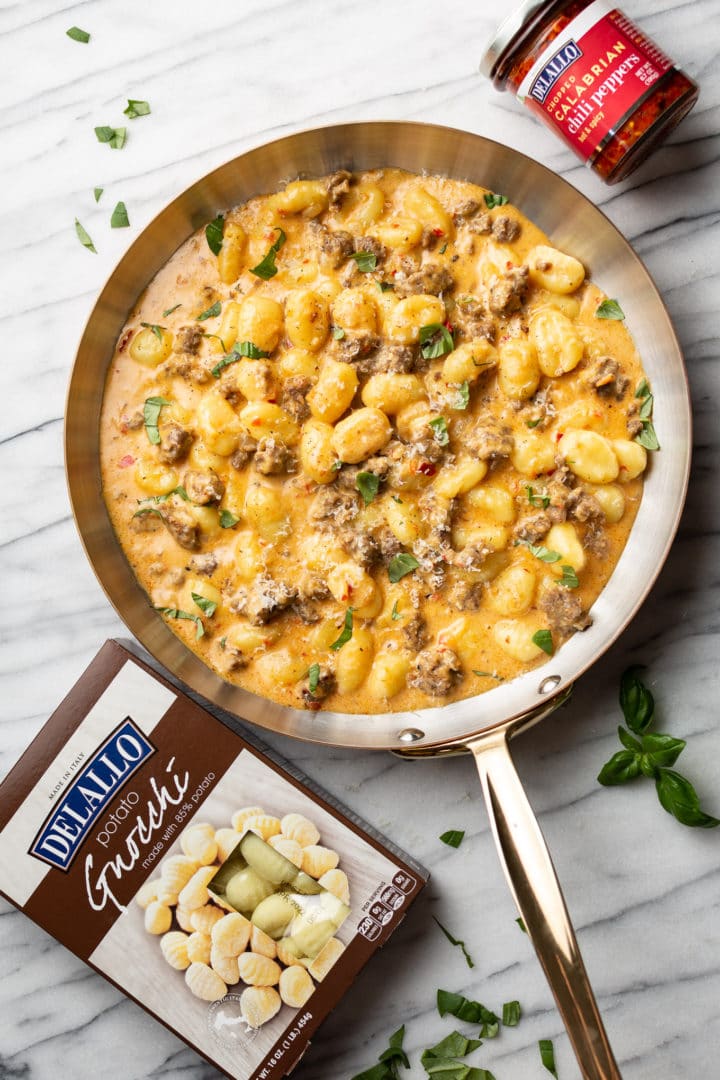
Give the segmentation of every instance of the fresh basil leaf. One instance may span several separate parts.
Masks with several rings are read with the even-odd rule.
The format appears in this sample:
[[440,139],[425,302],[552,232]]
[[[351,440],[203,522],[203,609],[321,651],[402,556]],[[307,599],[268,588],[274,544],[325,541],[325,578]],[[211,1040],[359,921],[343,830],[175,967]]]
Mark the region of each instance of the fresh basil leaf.
[[518,1000],[503,1003],[502,1021],[503,1025],[510,1027],[517,1026],[521,1017],[521,1008]]
[[95,187],[93,190],[95,202],[98,203],[103,193],[104,189],[100,187]]
[[353,607],[348,607],[345,616],[343,629],[336,641],[330,645],[330,649],[334,651],[338,651],[351,639],[353,631]]
[[637,672],[644,670],[642,666],[633,666],[625,671],[621,677],[619,701],[627,726],[633,733],[641,735],[646,731],[652,721],[654,713],[654,699],[652,694],[644,685],[637,676]]
[[378,494],[380,483],[380,477],[370,471],[360,471],[356,477],[356,487],[363,499],[365,506],[369,505]]
[[98,141],[102,143],[107,143],[111,148],[118,149],[122,149],[125,143],[127,134],[127,129],[123,127],[119,128],[115,128],[108,126],[99,126],[94,129]]
[[441,255],[445,253],[449,244],[446,242],[440,247],[439,252],[440,256]]
[[75,218],[75,228],[76,234],[82,245],[87,249],[93,253],[97,253],[96,249],[91,238],[77,218]]
[[142,116],[150,114],[151,110],[148,102],[140,100],[128,99],[128,104],[126,108],[123,112],[129,119],[133,119]]
[[179,303],[172,307],[164,310],[161,317],[167,317],[173,313],[183,305]]
[[640,770],[646,778],[653,780],[657,780],[659,773],[659,768],[654,762],[651,756],[645,753],[641,753],[639,759]]
[[336,460],[331,467],[331,471],[335,472],[339,472],[343,466],[343,462],[339,460]]
[[310,693],[314,694],[317,689],[319,681],[320,669],[319,663],[313,663],[309,668],[307,673],[308,677],[308,684]]
[[526,484],[526,489],[528,501],[533,508],[546,509],[550,504],[550,498],[546,495],[536,495],[532,486]]
[[562,572],[562,576],[559,582],[559,584],[565,587],[574,589],[579,587],[579,581],[575,569],[571,566],[567,564],[562,564],[560,568]]
[[678,773],[671,769],[662,769],[656,781],[656,789],[659,800],[664,809],[671,814],[681,823],[690,827],[713,828],[720,825],[720,820],[704,813],[701,809],[699,803],[699,798],[692,784]]
[[471,1023],[482,1023],[488,1025],[494,1025],[499,1024],[499,1018],[493,1011],[488,1009],[479,1002],[471,1000],[460,994],[437,990],[437,1008],[441,1017],[450,1014],[461,1020]]
[[94,130],[98,141],[102,143],[109,143],[113,136],[115,129],[109,126],[97,126]]
[[340,340],[344,339],[346,335],[344,329],[338,326],[334,326],[332,329],[332,335],[335,340]]
[[165,502],[173,495],[177,495],[185,501],[190,501],[189,497],[186,490],[183,486],[178,486],[168,493],[155,496],[149,496],[141,502],[151,502],[155,504],[159,504]]
[[91,37],[90,33],[87,32],[78,27],[74,26],[66,31],[66,35],[73,40],[80,43],[88,43]]
[[123,201],[119,201],[116,205],[112,213],[110,222],[111,228],[120,228],[129,227],[130,223],[126,207]]
[[198,593],[192,592],[191,597],[194,602],[203,613],[209,617],[212,617],[217,609],[218,603],[211,600]]
[[426,359],[434,359],[452,352],[454,348],[454,341],[452,335],[446,326],[439,323],[432,323],[420,327],[419,338],[422,356]]
[[220,300],[218,300],[207,309],[201,313],[196,317],[196,321],[202,321],[219,316],[221,314],[222,304]]
[[550,564],[558,562],[562,558],[561,554],[542,545],[535,545],[528,541],[519,541],[526,546],[532,555],[542,561]]
[[639,411],[639,418],[644,421],[649,420],[652,416],[654,402],[654,398],[653,394],[648,392],[643,399]]
[[639,383],[635,393],[635,398],[643,398],[650,394],[650,388],[647,379],[643,378],[640,383]]
[[685,748],[686,742],[668,735],[657,733],[651,733],[642,735],[642,751],[649,756],[655,766],[665,768],[672,766]]
[[532,636],[532,641],[543,651],[551,657],[554,652],[554,648],[550,629],[538,629]]
[[141,322],[140,325],[144,328],[150,329],[157,338],[162,341],[163,330],[166,328],[162,326],[145,322]]
[[421,1057],[421,1062],[428,1073],[433,1075],[428,1068],[428,1064],[439,1061],[451,1061],[466,1056],[483,1044],[480,1039],[470,1039],[455,1030],[434,1046],[424,1051]]
[[626,749],[630,750],[636,753],[642,753],[642,746],[641,742],[634,738],[620,725],[618,728],[618,736],[620,741]]
[[377,257],[374,252],[359,251],[353,253],[350,257],[355,261],[359,271],[366,273],[374,271],[377,267]]
[[392,493],[391,497],[394,502],[400,505],[404,504],[403,503],[403,500],[398,496]]
[[625,319],[625,315],[616,299],[606,299],[596,308],[595,317],[601,319],[621,321]]
[[528,934],[524,921],[521,917],[517,917],[515,921],[523,933]]
[[552,1040],[546,1039],[541,1039],[538,1044],[542,1063],[551,1074],[557,1078],[557,1073],[555,1064],[554,1051]]
[[381,1053],[378,1064],[353,1077],[352,1080],[398,1080],[397,1068],[401,1065],[406,1069],[410,1068],[409,1060],[403,1048],[405,1030],[404,1025],[390,1036],[387,1049]]
[[391,616],[392,621],[399,621],[402,617],[398,610],[398,601],[395,602],[392,609]]
[[623,750],[614,754],[611,758],[602,768],[597,778],[600,784],[607,786],[616,786],[634,779],[640,774],[640,755],[632,750]]
[[500,676],[493,672],[472,669],[473,674],[479,677],[488,677],[500,682],[504,681],[504,677]]
[[433,429],[435,441],[441,446],[447,446],[449,443],[449,434],[446,420],[442,415],[429,421],[429,426]]
[[416,558],[411,554],[407,552],[402,552],[392,557],[388,566],[388,575],[391,582],[396,583],[405,576],[418,568],[420,564]]
[[541,422],[541,418],[536,418],[538,419],[530,420],[526,421],[526,425],[529,429],[533,429],[537,427]]
[[493,1021],[491,1022],[485,1021],[482,1026],[479,1032],[480,1039],[492,1039],[498,1036],[499,1030],[499,1021]]
[[474,962],[467,950],[464,942],[458,939],[454,938],[452,934],[443,926],[435,916],[432,916],[435,922],[452,945],[460,948],[469,968],[474,968]]
[[453,406],[454,409],[459,410],[466,410],[469,404],[470,396],[469,382],[466,380],[458,386],[458,396]]
[[483,198],[488,209],[490,209],[507,204],[508,200],[507,196],[502,194],[490,193],[485,193]]
[[272,244],[264,257],[256,267],[252,268],[250,272],[264,280],[269,280],[277,274],[276,260],[276,256],[286,241],[286,235],[283,229],[276,227],[278,234],[276,241]]
[[162,512],[153,506],[146,506],[141,507],[131,515],[133,518],[146,516],[150,514],[156,515],[162,518]]
[[451,847],[455,848],[459,848],[465,835],[465,831],[449,830],[442,834],[439,838],[442,842]]
[[153,445],[159,445],[161,441],[158,426],[160,413],[162,408],[171,404],[171,402],[162,397],[157,396],[146,399],[144,403],[143,412],[144,423],[148,439]]
[[204,636],[205,630],[201,617],[181,610],[177,608],[155,606],[155,610],[166,615],[170,618],[193,621],[196,625],[196,640],[200,639]]
[[660,450],[660,446],[654,426],[651,421],[643,421],[643,430],[635,437],[635,441],[641,445],[647,450],[652,451],[656,451]]
[[220,214],[205,227],[205,234],[208,245],[212,253],[217,256],[222,248],[224,231],[224,215]]
[[236,516],[228,509],[222,509],[219,514],[219,519],[220,527],[224,529],[232,528],[239,523],[240,518]]
[[380,291],[384,293],[384,292],[394,290],[395,286],[394,283],[386,282],[381,280],[378,284]]

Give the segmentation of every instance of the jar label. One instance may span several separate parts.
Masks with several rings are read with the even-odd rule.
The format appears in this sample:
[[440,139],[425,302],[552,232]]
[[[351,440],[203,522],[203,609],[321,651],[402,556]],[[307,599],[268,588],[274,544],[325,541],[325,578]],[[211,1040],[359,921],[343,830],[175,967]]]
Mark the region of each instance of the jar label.
[[631,115],[661,76],[674,67],[673,62],[618,9],[609,10],[604,0],[596,0],[569,23],[544,51],[518,87],[518,98],[558,132],[590,166],[613,135]]

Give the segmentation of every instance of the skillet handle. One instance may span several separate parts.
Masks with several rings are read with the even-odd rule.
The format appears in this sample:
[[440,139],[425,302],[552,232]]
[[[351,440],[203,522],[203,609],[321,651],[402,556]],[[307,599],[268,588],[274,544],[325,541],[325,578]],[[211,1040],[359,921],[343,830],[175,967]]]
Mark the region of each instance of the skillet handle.
[[507,743],[507,731],[502,729],[485,735],[467,744],[475,758],[495,840],[507,879],[552,991],[585,1080],[623,1080],[609,1044],[547,846],[512,761]]

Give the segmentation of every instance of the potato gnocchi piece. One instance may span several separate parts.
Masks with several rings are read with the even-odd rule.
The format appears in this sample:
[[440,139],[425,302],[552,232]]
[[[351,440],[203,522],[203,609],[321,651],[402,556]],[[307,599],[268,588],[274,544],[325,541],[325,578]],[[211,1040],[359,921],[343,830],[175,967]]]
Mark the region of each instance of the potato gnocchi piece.
[[224,827],[215,831],[214,837],[217,847],[218,855],[218,859],[222,862],[226,861],[239,842],[239,837],[237,831],[233,828]]
[[210,896],[207,885],[215,874],[217,868],[213,866],[205,866],[198,869],[179,893],[178,902],[182,907],[190,910],[202,907],[209,902]]
[[271,1020],[280,1010],[282,1003],[280,996],[277,991],[270,987],[247,987],[242,993],[240,1001],[241,1014],[248,1025],[253,1028],[258,1028]]
[[162,954],[168,964],[176,970],[183,971],[187,969],[190,964],[190,960],[188,956],[187,943],[188,938],[186,934],[178,931],[171,931],[164,934],[160,941],[160,946]]
[[244,831],[246,822],[249,818],[264,815],[266,811],[261,807],[253,806],[251,807],[244,807],[234,812],[231,818],[231,822],[233,829],[240,833]]
[[264,841],[281,832],[281,823],[279,819],[267,814],[257,814],[246,819],[244,827],[260,836]]
[[272,960],[276,958],[278,950],[275,941],[256,926],[252,926],[249,946],[250,952],[267,957]]
[[303,850],[303,864],[302,869],[313,878],[317,879],[328,871],[336,868],[339,861],[338,853],[321,845],[308,845]]
[[188,934],[194,933],[195,929],[192,923],[191,919],[193,911],[178,904],[175,909],[175,919],[181,929]]
[[299,843],[281,834],[270,837],[269,843],[274,849],[300,869],[302,869],[303,854],[303,850]]
[[208,865],[214,862],[217,856],[217,845],[215,839],[215,830],[212,825],[205,823],[198,823],[190,826],[181,833],[181,846],[186,856],[197,865]]
[[304,816],[298,813],[289,813],[281,819],[281,831],[284,836],[295,841],[302,847],[318,844],[320,839],[320,833],[316,826]]
[[169,931],[172,924],[172,912],[170,907],[157,901],[153,901],[145,908],[144,923],[146,932],[155,935],[162,935]]
[[150,879],[142,884],[135,897],[135,901],[142,909],[146,909],[150,903],[157,900],[159,890],[161,887],[161,880],[157,879]]
[[279,978],[279,991],[282,1001],[287,1005],[294,1008],[300,1008],[308,1001],[315,988],[313,981],[305,968],[299,965],[292,965],[282,971]]
[[189,920],[194,930],[206,934],[211,934],[213,927],[226,916],[223,911],[213,904],[207,904],[200,908],[195,909],[190,913]]
[[336,938],[331,938],[320,951],[309,966],[308,970],[313,979],[319,982],[323,981],[326,976],[345,950],[343,943]]
[[210,960],[211,946],[211,935],[199,931],[195,931],[189,935],[186,943],[188,958],[193,962],[208,964]]
[[240,977],[247,985],[268,987],[277,985],[279,981],[281,970],[279,965],[273,960],[264,955],[245,951],[238,959],[238,969]]
[[350,901],[350,892],[348,878],[344,871],[334,868],[327,871],[318,878],[318,883],[330,892],[344,904],[349,905]]
[[211,946],[210,957],[210,965],[215,972],[220,976],[227,985],[236,985],[240,980],[238,956],[227,955],[219,951],[215,946]]
[[207,1002],[213,1002],[221,999],[227,994],[227,986],[222,978],[206,962],[192,962],[185,972],[186,985],[193,995]]

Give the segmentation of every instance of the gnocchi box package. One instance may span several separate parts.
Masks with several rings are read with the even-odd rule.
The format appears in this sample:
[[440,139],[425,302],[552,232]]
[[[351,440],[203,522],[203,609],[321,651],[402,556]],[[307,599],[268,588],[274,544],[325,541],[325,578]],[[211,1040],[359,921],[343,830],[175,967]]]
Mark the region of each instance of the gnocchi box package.
[[375,951],[386,942],[427,880],[427,873],[287,767],[283,767],[178,691],[116,642],[108,641],[0,787],[0,892],[230,1077],[251,1080],[288,1076],[316,1030]]

